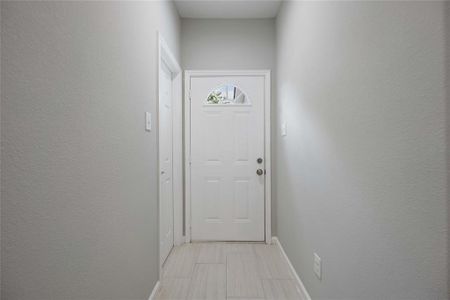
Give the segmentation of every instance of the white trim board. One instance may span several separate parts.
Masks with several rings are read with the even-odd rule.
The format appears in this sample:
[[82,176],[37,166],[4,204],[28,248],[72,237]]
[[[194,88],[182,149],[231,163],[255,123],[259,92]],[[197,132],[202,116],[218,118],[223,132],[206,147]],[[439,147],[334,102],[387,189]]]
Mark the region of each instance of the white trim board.
[[289,259],[282,246],[278,238],[274,236],[272,239],[273,243],[277,245],[280,249],[282,253],[283,256],[288,263],[289,267],[291,271],[294,275],[297,282],[300,288],[302,293],[306,300],[311,300],[311,298],[304,285],[296,271]]
[[271,221],[271,70],[187,70],[185,73],[185,89],[184,93],[185,101],[184,121],[185,145],[185,230],[185,243],[191,243],[191,197],[190,152],[191,122],[190,99],[190,82],[192,77],[227,76],[261,76],[265,78],[264,120],[265,119],[264,131],[265,147],[264,152],[265,168],[266,172],[265,177],[265,241],[268,245],[272,242]]
[[155,285],[148,299],[148,300],[152,300],[156,299],[156,296],[160,286],[160,281],[158,280]]

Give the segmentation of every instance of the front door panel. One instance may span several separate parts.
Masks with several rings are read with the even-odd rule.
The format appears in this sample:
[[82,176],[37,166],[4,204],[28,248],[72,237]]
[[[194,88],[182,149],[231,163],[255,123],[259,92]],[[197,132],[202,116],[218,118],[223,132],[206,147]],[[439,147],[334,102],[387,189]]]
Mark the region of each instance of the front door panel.
[[[212,77],[191,77],[191,235],[192,240],[239,241],[264,241],[264,173],[259,175],[255,172],[259,169],[264,170],[264,87],[265,81],[263,76],[216,76]],[[259,157],[263,159],[261,163],[256,162]]]

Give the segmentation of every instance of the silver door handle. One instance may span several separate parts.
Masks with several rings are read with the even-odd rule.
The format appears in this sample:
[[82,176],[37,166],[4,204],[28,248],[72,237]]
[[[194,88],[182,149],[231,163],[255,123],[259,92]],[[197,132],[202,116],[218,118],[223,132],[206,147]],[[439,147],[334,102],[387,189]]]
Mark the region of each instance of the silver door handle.
[[256,172],[257,175],[260,176],[265,172],[261,169],[258,169]]

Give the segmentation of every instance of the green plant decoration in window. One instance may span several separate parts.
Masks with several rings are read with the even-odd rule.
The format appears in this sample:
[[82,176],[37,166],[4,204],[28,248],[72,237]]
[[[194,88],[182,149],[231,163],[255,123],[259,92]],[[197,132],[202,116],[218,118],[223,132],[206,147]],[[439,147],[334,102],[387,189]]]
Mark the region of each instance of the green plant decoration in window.
[[224,98],[222,95],[222,92],[218,91],[214,91],[208,96],[207,103],[210,104],[217,104],[221,102]]

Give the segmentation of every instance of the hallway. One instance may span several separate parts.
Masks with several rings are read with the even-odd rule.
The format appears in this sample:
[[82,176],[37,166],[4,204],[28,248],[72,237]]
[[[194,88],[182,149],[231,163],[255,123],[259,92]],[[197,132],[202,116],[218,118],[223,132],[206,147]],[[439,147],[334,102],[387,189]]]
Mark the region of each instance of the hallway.
[[113,300],[198,299],[403,300],[450,300],[450,0],[365,1],[257,0],[44,1],[0,0],[0,300]]
[[291,272],[287,262],[284,258],[280,249],[276,244],[268,245],[260,243],[193,243],[175,247],[163,267],[161,285],[157,293],[156,299],[272,299],[305,299],[301,293],[301,288],[296,284],[295,277]]

